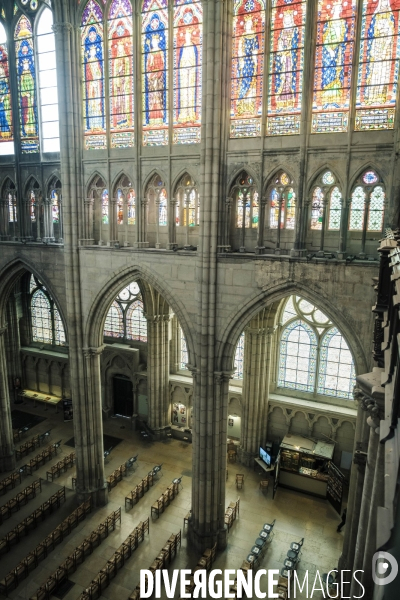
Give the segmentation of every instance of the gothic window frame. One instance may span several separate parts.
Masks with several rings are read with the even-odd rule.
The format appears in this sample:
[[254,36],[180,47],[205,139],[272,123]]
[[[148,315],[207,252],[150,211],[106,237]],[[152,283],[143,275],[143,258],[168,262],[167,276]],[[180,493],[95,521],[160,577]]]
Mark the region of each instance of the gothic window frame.
[[[234,225],[235,231],[239,231],[254,230],[258,232],[261,200],[259,191],[252,175],[243,169],[236,178],[231,187],[230,195],[233,199],[234,205]],[[247,209],[246,197],[249,197],[249,204]],[[240,195],[241,193],[244,201],[240,201]],[[241,217],[242,223],[239,223]]]
[[[28,303],[30,330],[30,337],[31,343],[35,345],[39,344],[49,347],[63,347],[67,346],[67,340],[65,326],[60,312],[56,303],[47,289],[34,275],[31,275],[29,282]],[[50,324],[49,329],[49,338],[35,339],[35,328],[37,327],[35,323],[34,304],[35,297],[39,297],[44,298],[48,305],[48,309],[49,313],[46,319]]]
[[[314,399],[325,398],[332,398],[353,401],[353,388],[355,383],[356,367],[353,352],[344,335],[328,316],[312,302],[303,297],[294,294],[284,300],[281,307],[277,335],[277,365],[276,392],[283,393],[289,392],[293,393],[300,392]],[[310,353],[311,367],[307,383],[287,380],[285,372],[288,346],[290,332],[301,326],[308,334],[310,340],[314,339],[315,343],[310,345]],[[328,376],[332,376],[327,369],[329,344],[331,339],[338,334],[341,338],[341,350],[350,354],[351,360],[350,367],[350,377],[340,379],[348,379],[349,383],[347,391],[337,389],[330,393],[326,383]],[[303,355],[297,354],[298,358],[304,360]]]
[[3,182],[1,194],[1,202],[2,208],[0,218],[2,221],[0,224],[0,231],[2,239],[8,239],[11,235],[15,240],[18,236],[19,228],[19,209],[17,201],[17,190],[14,182],[8,175]]
[[[185,173],[177,184],[174,196],[175,207],[175,226],[180,228],[188,228],[189,230],[193,230],[200,225],[200,198],[197,184],[189,173]],[[194,223],[191,225],[190,211],[194,211]],[[192,207],[190,197],[194,193],[194,202]]]
[[[340,231],[344,202],[343,195],[340,182],[334,172],[330,169],[326,167],[315,180],[310,189],[309,212],[309,229],[312,231],[330,231],[328,232]],[[332,195],[337,188],[341,197],[340,201],[341,203],[339,218],[339,226],[334,228],[330,227],[331,223],[331,212],[338,210],[332,208],[333,199]],[[313,212],[319,209],[321,227],[313,226]],[[318,188],[321,192],[321,198],[322,206],[318,207],[315,203],[314,196]]]
[[[114,187],[114,192],[113,196],[116,203],[116,221],[117,227],[129,226],[136,225],[136,196],[135,189],[130,178],[124,173],[122,173]],[[129,214],[129,207],[134,206],[134,223],[128,221],[133,219]],[[133,197],[134,201],[132,205],[130,201]],[[121,218],[121,207],[122,209],[122,221]]]
[[[135,342],[141,342],[146,343],[148,340],[148,333],[147,320],[145,315],[142,291],[138,281],[132,281],[120,291],[114,299],[107,312],[103,329],[103,335],[106,340],[116,339],[128,344]],[[111,329],[106,329],[111,309],[117,310],[120,329],[111,333]],[[128,332],[133,329],[133,325],[127,321],[131,318],[131,314],[138,308],[142,311],[138,319],[135,319],[139,332],[138,336],[134,337]]]
[[179,330],[179,335],[178,339],[179,347],[179,354],[178,352],[179,360],[179,371],[188,371],[189,356],[186,338],[184,334],[183,329],[180,324],[178,324]]
[[[385,185],[377,170],[369,166],[361,172],[352,185],[349,203],[347,230],[349,235],[360,233],[364,236],[368,233],[382,233],[384,228],[385,219],[385,215],[387,208],[387,197]],[[383,197],[382,208],[379,212],[381,213],[381,221],[382,225],[380,229],[369,229],[371,200],[373,197],[374,191],[379,188],[383,191]],[[357,189],[361,189],[364,195],[364,205],[362,211],[362,228],[352,228],[352,214],[354,210],[353,203],[354,195]],[[366,181],[369,177],[371,180],[372,174],[375,178],[375,181]],[[360,212],[362,210],[356,209]]]
[[231,378],[236,381],[243,381],[244,354],[245,338],[245,332],[243,331],[240,335],[237,343],[235,349],[233,364],[235,370]]
[[[296,226],[297,212],[297,194],[293,178],[284,170],[279,170],[270,180],[266,188],[267,207],[266,224],[267,229],[272,230],[281,230],[294,231]],[[293,226],[288,227],[288,208],[293,210]],[[272,221],[272,212],[274,208],[277,213],[276,226]],[[278,204],[278,211],[273,204],[274,200],[272,197],[274,191],[277,196],[276,201]],[[293,194],[293,206],[288,205],[292,198],[289,198],[289,194]]]
[[[169,205],[169,196],[167,188],[163,179],[160,174],[156,171],[147,183],[145,189],[145,201],[147,205],[147,222],[149,222],[149,214],[150,210],[154,210],[154,220],[157,232],[160,227],[168,227],[169,219],[171,212],[171,208]],[[164,213],[164,209],[166,212],[165,220],[161,222],[161,218]],[[160,196],[163,195],[162,201],[160,201]]]

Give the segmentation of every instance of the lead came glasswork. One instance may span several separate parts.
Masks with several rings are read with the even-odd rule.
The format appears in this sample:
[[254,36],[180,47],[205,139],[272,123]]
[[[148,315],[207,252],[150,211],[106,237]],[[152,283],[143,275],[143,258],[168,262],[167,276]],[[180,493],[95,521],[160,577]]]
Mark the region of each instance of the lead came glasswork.
[[351,353],[347,344],[340,332],[335,327],[330,329],[322,339],[320,358],[320,367],[318,379],[318,386],[317,390],[320,394],[350,399],[351,398],[355,381],[355,373],[353,361]]
[[66,339],[65,332],[61,317],[57,307],[55,303],[44,286],[36,279],[32,275],[30,280],[29,289],[31,296],[30,301],[30,305],[32,332],[32,341],[35,342],[61,346],[66,344]]
[[304,40],[306,17],[306,1],[286,0],[272,0],[272,13],[270,25],[270,50],[268,90],[267,135],[290,135],[300,133],[300,117],[302,101],[303,70],[304,56]]
[[186,340],[181,327],[179,327],[180,333],[180,369],[185,370],[187,370],[187,366],[186,366],[189,361],[188,357],[188,353]]
[[2,23],[0,21],[0,155],[14,154],[13,128],[12,117],[12,111],[9,76],[9,69],[8,50],[6,32]]
[[314,392],[317,349],[317,343],[315,334],[307,324],[299,320],[295,320],[286,327],[281,338],[280,357],[278,385],[307,392]]
[[331,190],[329,209],[329,213],[328,230],[339,230],[341,221],[342,197],[338,187],[334,187],[332,191]]
[[243,331],[240,336],[236,347],[234,361],[234,365],[235,371],[231,378],[236,379],[240,380],[243,379],[243,373],[244,351],[245,334]]
[[110,337],[147,342],[147,321],[143,312],[143,303],[140,289],[137,283],[133,282],[124,288],[118,295],[111,305],[106,317],[103,336]]
[[366,196],[364,191],[361,186],[357,186],[353,192],[351,200],[350,213],[349,230],[358,231],[362,231],[364,223],[364,216],[365,200]]
[[373,190],[370,197],[370,201],[368,218],[367,231],[382,231],[383,227],[384,204],[385,198],[385,194],[381,186],[376,186]]
[[350,98],[355,29],[356,7],[356,0],[348,0],[344,2],[340,0],[319,0],[318,4],[316,52],[315,64],[312,127],[312,133],[341,132],[348,131],[348,117]]
[[363,0],[360,52],[360,58],[358,70],[355,130],[393,129],[394,123],[399,70],[400,51],[399,42],[399,20],[400,0]]
[[314,189],[312,202],[311,217],[311,229],[316,230],[321,230],[322,226],[324,206],[324,200],[323,202],[324,195],[320,187]]

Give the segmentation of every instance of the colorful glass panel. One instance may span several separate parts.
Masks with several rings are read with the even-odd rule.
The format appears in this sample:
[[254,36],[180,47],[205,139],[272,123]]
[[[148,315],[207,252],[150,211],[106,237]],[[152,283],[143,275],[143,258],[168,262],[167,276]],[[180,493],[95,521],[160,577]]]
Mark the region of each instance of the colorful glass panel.
[[84,132],[86,150],[103,149],[107,147],[105,123],[105,105],[104,72],[103,25],[103,14],[99,4],[93,0],[89,0],[84,9],[81,22],[82,66],[83,98]]
[[282,334],[281,340],[279,364],[278,386],[306,392],[314,392],[316,368],[317,348],[317,341],[316,336],[312,329],[305,323],[299,320],[295,320],[287,325]]
[[[286,223],[281,224],[281,227],[286,226],[286,229],[291,230],[295,229],[295,219],[296,201],[296,197],[293,188],[289,188],[284,194],[286,197]],[[282,215],[283,217],[283,210]]]
[[126,335],[127,339],[140,341],[147,342],[147,321],[144,315],[143,310],[143,302],[140,300],[135,300],[129,307],[127,311],[126,318]]
[[399,20],[400,0],[363,0],[360,47],[360,57],[358,71],[355,130],[393,129],[398,81],[400,56],[399,33],[400,24]]
[[48,343],[52,344],[53,340],[52,329],[51,308],[49,300],[42,290],[38,289],[33,295],[31,301],[32,332],[32,338],[34,342]]
[[355,372],[353,359],[349,348],[343,337],[336,328],[331,328],[322,340],[320,355],[320,361],[317,390],[320,394],[342,398],[353,399],[353,390],[355,383]]
[[180,369],[183,370],[187,370],[187,363],[189,362],[188,353],[186,340],[181,327],[180,328]]
[[31,23],[25,15],[22,15],[16,25],[14,34],[18,85],[18,99],[20,126],[21,146],[22,153],[35,153],[39,151],[38,125],[36,89],[36,79],[34,49]]
[[329,213],[328,230],[340,230],[341,218],[342,200],[342,196],[338,187],[334,187],[331,192],[330,197],[329,209]]
[[198,218],[199,218],[196,190],[192,189],[191,192],[187,191],[186,196],[183,218],[183,226],[189,225],[189,227],[193,227],[199,224]]
[[383,227],[384,205],[385,197],[385,193],[381,186],[376,186],[373,190],[370,196],[370,200],[368,218],[367,231],[382,231]]
[[53,224],[59,224],[60,220],[60,211],[59,200],[59,196],[56,190],[52,190],[51,193],[51,200],[52,220]]
[[35,192],[31,189],[29,200],[29,209],[31,222],[34,223],[36,222],[36,201]]
[[302,98],[304,51],[304,40],[306,16],[306,8],[307,0],[272,0],[272,13],[270,25],[270,52],[268,86],[267,135],[283,135],[298,134],[300,130],[300,118]]
[[13,128],[12,119],[12,111],[9,74],[9,66],[7,42],[6,32],[2,23],[0,21],[0,155],[14,154]]
[[236,347],[234,359],[234,366],[235,370],[232,379],[242,380],[243,378],[244,351],[245,334],[243,331],[240,336]]
[[270,191],[270,228],[277,229],[279,220],[280,206],[279,194],[275,187]]
[[167,196],[166,191],[167,190],[163,189],[160,191],[159,200],[159,226],[167,226]]
[[349,230],[356,231],[363,231],[364,221],[365,200],[366,196],[362,186],[357,186],[353,192],[351,200],[350,213],[349,226]]
[[39,80],[39,99],[41,119],[41,132],[42,148],[43,152],[59,152],[60,148],[57,79],[55,44],[55,35],[52,29],[53,23],[53,16],[52,12],[49,8],[45,8],[40,14],[37,30],[37,35],[36,39],[37,43]]
[[127,217],[128,225],[135,225],[136,221],[136,198],[135,193],[133,189],[130,189],[128,193],[127,204]]
[[119,225],[123,225],[124,219],[124,197],[123,193],[121,189],[117,189],[117,224]]
[[200,142],[201,108],[202,50],[202,22],[203,16],[202,5],[201,1],[185,0],[174,0],[173,65],[174,96],[173,105],[173,144],[188,144]]
[[168,141],[168,86],[167,82],[168,62],[168,0],[144,0],[142,8],[142,75],[143,145],[166,145]]
[[235,138],[260,136],[261,132],[262,101],[264,56],[265,20],[265,0],[234,0],[231,89],[231,120],[230,137]]
[[104,190],[102,193],[101,205],[102,207],[102,224],[107,225],[109,224],[109,197],[108,190]]
[[9,221],[11,223],[17,223],[17,212],[16,197],[14,194],[10,193],[8,195],[8,201]]
[[104,335],[110,337],[124,337],[123,313],[118,303],[114,301],[111,306],[107,314],[105,322],[104,331]]
[[335,179],[333,175],[330,171],[328,171],[324,173],[322,177],[322,183],[325,185],[332,185],[335,181]]
[[362,178],[364,183],[368,185],[370,185],[376,183],[378,180],[378,178],[376,174],[372,171],[368,171],[366,172],[365,172]]
[[324,195],[320,187],[316,187],[313,192],[312,204],[311,211],[311,230],[321,230],[322,228],[323,217],[324,205]]
[[110,7],[108,24],[109,80],[111,148],[128,148],[134,146],[134,90],[133,69],[132,8],[129,0],[113,0]]
[[314,84],[312,127],[312,133],[339,132],[347,131],[350,97],[355,32],[356,0],[350,0],[344,2],[337,0],[318,0],[318,16]]

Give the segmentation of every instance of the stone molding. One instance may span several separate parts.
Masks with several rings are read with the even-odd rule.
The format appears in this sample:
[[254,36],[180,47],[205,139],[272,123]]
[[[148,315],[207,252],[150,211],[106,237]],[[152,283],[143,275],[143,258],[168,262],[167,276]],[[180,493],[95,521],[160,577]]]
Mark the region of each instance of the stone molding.
[[85,348],[82,349],[83,354],[85,358],[92,358],[95,356],[101,355],[105,348],[105,344],[101,346],[96,348],[95,347]]

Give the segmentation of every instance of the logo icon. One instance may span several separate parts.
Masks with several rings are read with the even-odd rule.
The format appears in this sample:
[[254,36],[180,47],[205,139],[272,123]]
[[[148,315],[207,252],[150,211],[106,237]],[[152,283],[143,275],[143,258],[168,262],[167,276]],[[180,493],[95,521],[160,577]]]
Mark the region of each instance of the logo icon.
[[394,581],[398,573],[398,561],[389,553],[381,551],[375,553],[372,559],[372,577],[375,584],[381,586],[386,585]]

